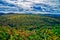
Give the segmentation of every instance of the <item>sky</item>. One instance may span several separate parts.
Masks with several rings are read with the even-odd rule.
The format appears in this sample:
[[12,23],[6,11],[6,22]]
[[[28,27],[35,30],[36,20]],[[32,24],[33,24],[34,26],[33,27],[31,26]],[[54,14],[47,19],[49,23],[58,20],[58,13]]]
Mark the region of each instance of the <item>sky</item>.
[[49,14],[47,13],[55,14],[59,14],[60,12],[60,0],[0,0],[0,13],[36,13]]

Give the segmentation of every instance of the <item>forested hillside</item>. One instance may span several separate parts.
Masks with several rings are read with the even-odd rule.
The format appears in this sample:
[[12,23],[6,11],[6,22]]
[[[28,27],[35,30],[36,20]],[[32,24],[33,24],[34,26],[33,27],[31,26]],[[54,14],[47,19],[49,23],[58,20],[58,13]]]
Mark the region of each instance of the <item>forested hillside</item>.
[[5,15],[1,15],[0,18],[0,40],[60,40],[60,19],[56,17],[52,17],[39,15],[37,14],[38,15],[32,14],[28,15],[30,14],[7,14]]

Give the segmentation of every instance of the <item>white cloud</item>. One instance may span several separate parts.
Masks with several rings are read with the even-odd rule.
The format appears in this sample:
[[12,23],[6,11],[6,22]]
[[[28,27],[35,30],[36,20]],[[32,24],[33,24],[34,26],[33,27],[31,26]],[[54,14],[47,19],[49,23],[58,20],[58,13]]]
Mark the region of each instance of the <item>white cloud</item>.
[[55,4],[55,6],[58,5],[59,5],[59,0],[16,0],[18,1],[12,0],[14,1],[8,0],[3,0],[9,3],[14,4],[20,6],[22,6],[24,8],[29,8],[35,3],[42,3],[52,5],[54,6]]
[[[7,2],[7,3],[16,5],[15,10],[16,8],[18,12],[20,7],[24,9],[23,12],[25,12],[27,10],[32,11],[34,9],[32,8],[34,4],[41,4],[39,3],[47,4],[54,7],[58,5],[60,5],[59,2],[59,0],[3,0],[1,1]],[[12,8],[12,7],[8,7],[11,8]],[[13,9],[14,9],[15,8],[13,8]],[[49,9],[48,8],[48,10],[49,10]],[[12,10],[12,12],[13,12],[13,11]],[[35,12],[36,12],[36,11],[35,10]]]

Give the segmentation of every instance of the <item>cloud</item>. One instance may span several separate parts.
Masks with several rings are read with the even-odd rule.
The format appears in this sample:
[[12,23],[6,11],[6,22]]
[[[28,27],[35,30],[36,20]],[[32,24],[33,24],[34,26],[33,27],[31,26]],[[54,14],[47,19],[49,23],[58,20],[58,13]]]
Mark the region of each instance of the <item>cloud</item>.
[[[33,13],[33,12],[37,12],[38,14],[39,12],[50,12],[50,13],[59,13],[60,12],[60,4],[59,4],[60,2],[59,0],[0,0],[0,12],[3,11],[3,12],[13,12],[13,13],[16,13],[16,12],[30,12]],[[7,7],[5,8],[5,7]],[[2,8],[3,8],[3,9]],[[2,9],[2,10],[1,9]]]

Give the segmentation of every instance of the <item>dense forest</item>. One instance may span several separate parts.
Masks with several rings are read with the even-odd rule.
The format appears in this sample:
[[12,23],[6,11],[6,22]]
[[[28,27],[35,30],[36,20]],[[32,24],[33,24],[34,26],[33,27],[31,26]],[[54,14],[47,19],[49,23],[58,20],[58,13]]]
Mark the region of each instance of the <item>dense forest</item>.
[[0,40],[60,40],[60,16],[58,17],[51,15],[53,16],[48,16],[41,14],[43,15],[35,14],[3,14],[5,15],[0,15]]

